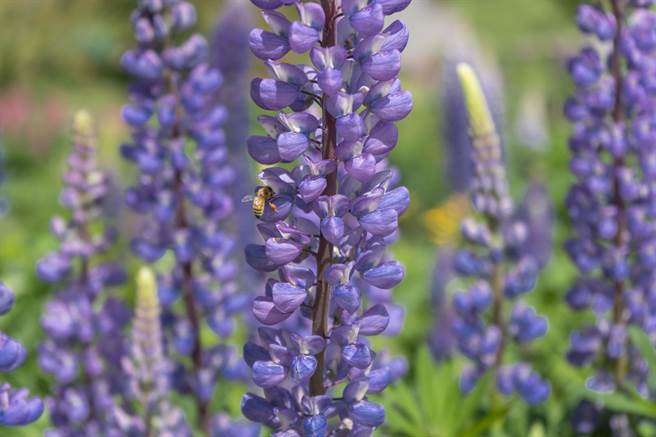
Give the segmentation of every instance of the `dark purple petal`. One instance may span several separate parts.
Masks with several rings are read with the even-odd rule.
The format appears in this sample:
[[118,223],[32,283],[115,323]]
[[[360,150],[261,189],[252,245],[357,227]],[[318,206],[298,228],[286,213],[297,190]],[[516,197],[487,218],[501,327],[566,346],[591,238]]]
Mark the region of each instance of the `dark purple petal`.
[[385,411],[383,406],[366,400],[359,401],[350,407],[350,417],[352,417],[355,423],[365,426],[377,427],[383,424],[385,416]]
[[248,138],[247,145],[249,155],[256,161],[265,165],[271,165],[280,161],[280,157],[276,141],[267,136],[252,136]]

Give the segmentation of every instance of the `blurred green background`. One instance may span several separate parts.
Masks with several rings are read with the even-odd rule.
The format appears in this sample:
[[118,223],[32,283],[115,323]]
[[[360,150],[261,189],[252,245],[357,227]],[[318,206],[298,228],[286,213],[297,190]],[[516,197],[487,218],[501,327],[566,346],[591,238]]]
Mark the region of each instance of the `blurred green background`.
[[[571,369],[563,359],[570,331],[580,324],[580,315],[573,316],[565,307],[562,298],[575,272],[560,249],[568,226],[562,205],[569,182],[566,139],[569,128],[561,115],[561,107],[572,87],[564,69],[564,59],[578,48],[580,37],[574,26],[575,1],[553,0],[415,0],[402,17],[410,26],[411,42],[404,59],[404,85],[415,94],[415,111],[400,124],[400,144],[391,156],[412,194],[412,206],[402,221],[403,237],[393,250],[407,267],[407,278],[395,291],[397,300],[406,306],[408,316],[404,332],[396,338],[382,340],[378,343],[407,356],[412,368],[404,383],[385,396],[390,427],[379,431],[380,435],[452,436],[478,434],[482,419],[494,422],[484,434],[539,437],[569,435],[567,413],[580,395],[578,387],[585,375]],[[501,414],[506,420],[480,415],[485,399],[470,397],[463,401],[457,393],[458,362],[437,366],[428,356],[424,342],[435,316],[430,304],[430,278],[437,249],[425,224],[424,212],[443,203],[450,193],[444,176],[440,90],[443,55],[463,42],[461,36],[479,45],[491,65],[499,65],[505,96],[504,133],[513,195],[518,199],[531,179],[546,183],[557,209],[556,252],[530,299],[550,320],[550,333],[525,351],[541,373],[552,381],[553,395],[546,405],[531,409],[518,402],[511,402]],[[120,120],[120,107],[127,99],[127,79],[118,66],[121,53],[134,45],[128,18],[136,0],[1,0],[0,5],[0,138],[5,153],[7,180],[1,191],[11,204],[8,214],[0,219],[2,226],[0,250],[0,276],[19,296],[15,310],[0,320],[0,327],[29,346],[30,356],[26,365],[7,379],[46,396],[48,380],[36,367],[35,349],[41,340],[40,311],[51,291],[36,279],[34,262],[56,246],[48,231],[49,218],[59,211],[58,196],[60,175],[70,144],[69,124],[74,110],[88,108],[98,119],[101,161],[127,186],[130,177],[118,155],[118,147],[129,135]],[[199,30],[209,36],[223,4],[218,0],[195,0],[201,22]],[[38,423],[20,430],[0,430],[0,436],[40,436],[48,423],[45,416]],[[529,146],[521,128],[531,122],[544,131],[541,141]],[[233,387],[227,399],[233,412],[237,413],[241,387]],[[418,430],[417,421],[426,425]]]

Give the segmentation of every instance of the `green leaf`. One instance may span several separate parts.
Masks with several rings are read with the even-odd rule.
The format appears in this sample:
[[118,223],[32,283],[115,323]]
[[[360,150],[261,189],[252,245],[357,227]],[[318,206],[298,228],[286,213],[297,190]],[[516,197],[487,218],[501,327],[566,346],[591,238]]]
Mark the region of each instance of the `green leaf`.
[[[656,353],[649,337],[644,331],[635,327],[631,327],[629,331],[630,338],[632,342],[638,349],[643,357],[647,362],[650,369],[656,369]],[[656,372],[649,372],[649,387],[656,387]]]
[[635,398],[619,392],[605,394],[595,393],[586,389],[582,394],[582,396],[594,402],[602,403],[605,407],[614,411],[619,412],[652,418],[656,418],[656,407],[651,403],[645,400]]
[[474,426],[463,434],[462,437],[476,437],[481,435],[486,432],[492,427],[504,419],[510,409],[510,402],[498,409],[492,411],[476,423],[475,422]]

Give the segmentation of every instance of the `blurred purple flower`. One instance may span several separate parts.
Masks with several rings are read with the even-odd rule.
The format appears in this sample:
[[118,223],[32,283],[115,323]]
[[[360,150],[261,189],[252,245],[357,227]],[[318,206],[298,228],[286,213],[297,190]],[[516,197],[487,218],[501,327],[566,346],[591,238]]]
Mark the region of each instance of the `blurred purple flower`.
[[[148,268],[142,268],[139,272],[137,282],[137,294],[129,354],[123,357],[122,366],[129,381],[129,388],[126,398],[129,407],[136,400],[141,407],[135,410],[118,406],[114,407],[112,419],[114,427],[113,431],[119,435],[142,436],[147,437],[165,435],[185,437],[193,436],[182,411],[171,406],[168,400],[169,384],[169,364],[164,355],[160,316],[160,307],[155,276]],[[140,411],[141,415],[136,415],[133,411]]]
[[93,121],[87,112],[78,112],[75,117],[73,129],[74,139],[73,150],[66,161],[68,166],[64,176],[60,202],[69,212],[69,218],[56,216],[51,222],[51,232],[59,242],[59,248],[37,262],[37,272],[43,281],[57,287],[57,294],[46,304],[40,321],[48,339],[39,346],[39,366],[54,378],[54,388],[48,402],[53,429],[46,432],[50,436],[70,436],[82,434],[102,434],[108,430],[109,411],[114,395],[123,395],[125,388],[118,364],[125,349],[121,333],[129,317],[129,310],[108,293],[108,288],[123,284],[125,273],[119,265],[99,261],[113,246],[116,235],[103,219],[104,205],[110,193],[107,174],[99,169],[96,162],[95,135]]
[[[131,103],[123,108],[123,119],[132,129],[132,140],[122,147],[122,154],[140,170],[136,183],[127,193],[127,204],[143,218],[143,226],[132,242],[132,250],[147,262],[154,263],[168,255],[171,261],[167,272],[159,275],[159,295],[163,308],[164,335],[174,361],[173,388],[195,400],[200,428],[209,436],[212,420],[209,409],[213,399],[217,381],[221,378],[233,379],[247,377],[246,365],[235,359],[238,353],[234,347],[223,343],[235,330],[235,317],[247,307],[251,290],[244,290],[238,280],[239,265],[235,257],[236,240],[232,232],[239,223],[231,223],[234,211],[236,179],[244,176],[231,161],[231,149],[226,143],[236,138],[225,133],[223,126],[229,118],[227,108],[216,103],[218,93],[224,81],[222,74],[208,63],[210,50],[204,38],[195,33],[175,44],[195,24],[196,11],[187,1],[146,0],[139,3],[131,18],[138,47],[123,54],[122,67],[134,78],[129,90]],[[222,340],[215,346],[204,345],[201,334],[206,325]],[[236,118],[234,128],[241,122]]]
[[[568,68],[577,89],[565,104],[564,113],[574,126],[569,142],[572,154],[570,168],[576,179],[569,192],[566,204],[575,233],[564,247],[580,273],[565,298],[574,311],[593,310],[597,323],[572,334],[568,359],[574,366],[595,366],[596,373],[587,383],[589,389],[599,391],[625,390],[630,386],[646,397],[650,394],[647,385],[647,365],[628,337],[629,326],[642,329],[653,339],[656,316],[654,282],[656,239],[653,183],[656,178],[656,152],[653,147],[656,135],[653,124],[655,91],[650,66],[656,52],[656,41],[653,36],[656,14],[650,10],[653,1],[611,1],[609,8],[584,4],[578,8],[577,21],[581,31],[599,40],[595,46],[587,46],[569,61]],[[628,423],[625,415],[610,414],[610,421],[590,420],[589,408],[580,407],[574,418],[576,428],[593,430],[597,426],[609,425],[614,435],[626,435]]]
[[[454,256],[454,269],[462,279],[469,279],[466,291],[456,292],[452,302],[456,315],[453,324],[453,330],[460,352],[473,362],[463,373],[461,379],[461,389],[465,392],[472,390],[480,378],[490,370],[494,374],[498,391],[505,395],[517,394],[530,405],[543,403],[550,394],[550,384],[539,377],[527,363],[508,364],[506,350],[512,342],[522,345],[546,334],[547,322],[545,318],[537,315],[534,309],[520,302],[514,303],[520,295],[532,291],[540,269],[533,253],[521,251],[528,236],[527,224],[520,218],[514,218],[513,204],[509,195],[500,142],[484,95],[473,68],[466,64],[459,64],[458,71],[469,118],[469,130],[472,136],[474,172],[470,193],[473,207],[479,216],[463,219],[461,226],[462,237],[468,246]],[[505,309],[513,302],[509,321]]]

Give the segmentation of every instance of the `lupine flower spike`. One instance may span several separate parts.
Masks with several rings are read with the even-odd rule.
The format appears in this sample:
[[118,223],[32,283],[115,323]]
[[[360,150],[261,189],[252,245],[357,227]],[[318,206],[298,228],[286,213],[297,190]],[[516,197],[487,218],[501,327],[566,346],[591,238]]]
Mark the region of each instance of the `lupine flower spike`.
[[[567,252],[581,273],[565,297],[571,308],[577,311],[592,310],[596,317],[596,323],[572,334],[568,358],[572,364],[581,367],[591,366],[596,373],[587,382],[588,388],[595,391],[636,390],[646,397],[651,395],[647,386],[648,366],[629,339],[628,328],[632,326],[644,330],[652,339],[656,331],[656,320],[654,263],[656,251],[656,236],[654,203],[656,174],[656,130],[653,123],[655,90],[651,65],[656,54],[656,43],[653,37],[656,14],[650,9],[654,2],[650,0],[611,0],[595,5],[582,4],[578,9],[577,20],[580,29],[596,41],[570,60],[568,68],[576,87],[575,94],[566,102],[565,113],[575,126],[569,142],[572,155],[570,167],[576,178],[567,198],[567,206],[575,233],[566,244]],[[574,416],[575,429],[587,433],[604,424],[590,418],[591,404],[582,404]],[[615,436],[631,435],[627,415],[611,414],[610,426]]]
[[455,269],[463,279],[470,278],[469,289],[454,294],[453,305],[456,312],[454,330],[461,353],[473,362],[463,373],[461,379],[461,389],[468,393],[483,375],[493,371],[497,390],[504,395],[516,393],[529,404],[542,403],[550,394],[550,385],[539,377],[528,363],[509,363],[507,350],[513,343],[524,345],[544,335],[547,330],[547,320],[537,314],[533,308],[517,301],[518,297],[534,288],[538,272],[538,262],[529,254],[521,254],[519,250],[528,234],[526,224],[512,219],[513,205],[509,196],[499,139],[482,90],[473,70],[468,64],[461,64],[457,68],[469,115],[469,123],[473,146],[474,179],[471,190],[472,204],[480,219],[470,217],[463,220],[461,228],[463,238],[470,246],[456,254]]
[[[219,71],[208,65],[209,49],[204,37],[194,33],[179,45],[175,43],[195,24],[196,14],[194,7],[186,1],[141,0],[131,17],[138,47],[125,53],[121,65],[134,79],[130,89],[131,104],[123,108],[123,118],[132,129],[132,141],[122,147],[122,154],[135,164],[139,172],[136,185],[127,192],[127,204],[143,218],[143,227],[132,243],[133,251],[145,261],[154,263],[169,253],[173,258],[170,269],[159,277],[159,293],[168,348],[175,358],[174,389],[195,399],[200,429],[207,435],[212,434],[210,408],[218,378],[246,378],[247,370],[236,349],[225,342],[235,329],[234,316],[247,306],[249,298],[240,290],[236,281],[238,266],[233,256],[235,241],[227,225],[235,207],[228,189],[234,181],[235,171],[231,165],[222,127],[226,117],[226,109],[216,104],[216,93],[223,81]],[[208,328],[216,334],[219,340],[210,347],[204,344],[201,333]]]
[[110,250],[116,237],[115,231],[103,221],[104,206],[110,194],[107,174],[98,169],[96,162],[95,136],[93,122],[88,113],[79,111],[74,118],[74,139],[73,150],[67,161],[68,168],[63,178],[64,186],[60,198],[61,205],[70,211],[67,218],[58,216],[51,220],[51,232],[59,242],[59,248],[38,262],[37,273],[43,281],[57,287],[57,293],[44,308],[41,323],[48,339],[39,347],[39,366],[55,379],[52,397],[47,400],[53,428],[45,434],[54,437],[85,435],[102,435],[108,431],[109,413],[113,404],[113,396],[124,394],[125,387],[118,364],[126,346],[122,338],[122,329],[129,319],[129,311],[115,298],[110,296],[108,289],[122,284],[126,278],[123,269],[116,264],[100,262],[100,258]]
[[178,409],[171,406],[167,399],[169,387],[169,364],[163,354],[163,338],[161,330],[160,311],[156,280],[152,271],[146,268],[141,268],[138,274],[137,285],[137,296],[129,356],[123,358],[122,365],[129,379],[129,399],[137,401],[141,407],[136,410],[142,412],[140,416],[131,415],[121,408],[115,409],[116,436],[165,437],[183,437],[192,435],[182,412]]
[[[247,151],[260,165],[291,164],[266,168],[259,175],[260,182],[274,193],[267,199],[257,228],[266,243],[246,247],[247,262],[258,271],[272,273],[263,296],[254,299],[253,314],[263,325],[256,340],[245,345],[244,354],[260,393],[248,393],[242,400],[242,410],[247,419],[270,426],[276,436],[369,435],[384,422],[384,407],[370,400],[369,395],[379,393],[406,369],[403,359],[389,359],[372,351],[370,338],[398,325],[398,316],[389,313],[390,304],[376,303],[391,298],[390,290],[403,279],[405,269],[386,252],[386,247],[398,238],[398,218],[410,204],[406,187],[394,187],[395,177],[385,160],[397,143],[398,132],[394,123],[406,117],[412,108],[412,98],[398,80],[402,54],[408,39],[408,29],[398,19],[385,27],[385,17],[405,9],[411,0],[333,1],[254,0],[270,29],[254,29],[250,35],[250,48],[263,61],[271,77],[253,79],[250,93],[257,106],[275,113],[257,118],[267,134],[249,138]],[[281,323],[299,314],[311,321],[311,329],[290,329]],[[281,61],[289,52],[310,57],[304,64],[292,64]],[[291,22],[285,14],[293,7],[300,17]]]

